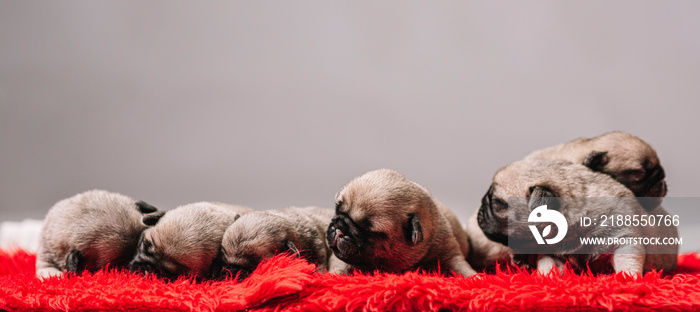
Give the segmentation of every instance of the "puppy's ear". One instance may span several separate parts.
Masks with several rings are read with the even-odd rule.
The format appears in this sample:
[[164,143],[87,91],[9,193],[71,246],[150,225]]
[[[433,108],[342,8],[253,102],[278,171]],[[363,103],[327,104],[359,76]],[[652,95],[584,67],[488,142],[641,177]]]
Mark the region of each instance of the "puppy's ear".
[[408,222],[407,227],[408,230],[406,232],[407,240],[414,245],[415,245],[423,241],[423,232],[419,216],[413,214],[409,214]]
[[77,250],[74,250],[70,251],[67,257],[66,263],[66,267],[67,271],[72,272],[78,273],[82,272],[85,268],[84,257],[83,257],[81,252]]
[[338,212],[342,207],[344,203],[343,204],[343,200],[339,193],[337,193],[335,197],[335,211]]
[[593,151],[588,155],[587,155],[582,164],[587,167],[594,171],[601,171],[606,164],[608,163],[609,159],[607,155],[608,152]]
[[539,186],[534,186],[529,189],[530,193],[530,197],[528,205],[531,210],[536,208],[542,205],[547,205],[547,209],[559,210],[560,204],[555,193],[549,188],[545,186]]
[[161,211],[157,211],[152,213],[146,214],[142,217],[142,223],[148,226],[153,226],[164,216],[165,212]]
[[138,201],[134,204],[136,204],[138,211],[142,213],[142,214],[146,214],[156,212],[158,209],[155,207],[143,201]]
[[288,240],[287,240],[285,244],[285,247],[291,254],[299,256],[299,252],[297,248],[294,244],[294,243]]

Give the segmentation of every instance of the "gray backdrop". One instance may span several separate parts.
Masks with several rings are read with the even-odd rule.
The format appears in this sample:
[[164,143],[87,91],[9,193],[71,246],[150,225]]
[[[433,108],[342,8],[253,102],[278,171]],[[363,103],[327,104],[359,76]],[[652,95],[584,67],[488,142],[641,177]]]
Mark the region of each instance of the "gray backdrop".
[[671,196],[699,196],[698,100],[700,93],[700,1],[546,1],[470,3],[407,1],[239,1],[235,2],[111,1],[70,2],[0,1],[0,220],[40,219],[54,202],[85,190],[99,188],[123,193],[166,209],[194,201],[213,200],[269,209],[292,205],[332,206],[334,194],[350,179],[372,169],[387,167],[396,169],[426,187],[464,220],[478,206],[495,170],[537,149],[584,136],[594,136],[614,129],[635,133],[656,147],[666,169]]

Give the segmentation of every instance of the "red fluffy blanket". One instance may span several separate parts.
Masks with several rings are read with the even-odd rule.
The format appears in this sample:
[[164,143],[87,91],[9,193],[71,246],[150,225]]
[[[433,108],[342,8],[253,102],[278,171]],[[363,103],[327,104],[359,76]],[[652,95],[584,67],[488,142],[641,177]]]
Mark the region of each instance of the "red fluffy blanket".
[[696,310],[700,309],[700,255],[680,255],[678,269],[667,276],[653,271],[638,279],[622,274],[603,275],[577,274],[566,272],[562,275],[543,276],[537,273],[509,269],[479,278],[446,277],[415,272],[398,275],[385,274],[341,276],[330,274],[315,274],[313,266],[300,259],[279,256],[264,263],[247,279],[240,283],[233,281],[197,283],[185,278],[169,283],[156,279],[114,270],[41,281],[34,277],[35,255],[22,251],[9,252],[0,250],[0,309],[15,310],[161,310],[228,311],[232,310],[339,311],[373,311],[500,310]]

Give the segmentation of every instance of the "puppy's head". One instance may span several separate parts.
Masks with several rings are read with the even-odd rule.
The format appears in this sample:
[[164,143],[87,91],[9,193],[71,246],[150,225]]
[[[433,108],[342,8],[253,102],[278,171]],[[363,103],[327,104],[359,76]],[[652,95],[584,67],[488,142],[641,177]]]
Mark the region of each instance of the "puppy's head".
[[241,217],[227,229],[222,240],[220,253],[212,267],[212,278],[217,279],[224,279],[230,276],[243,280],[251,274],[264,259],[270,258],[277,254],[284,253],[296,254],[300,252],[294,243],[297,239],[290,222],[282,217],[263,211],[255,211]]
[[[569,229],[573,229],[576,222],[589,213],[597,216],[611,213],[613,208],[618,212],[636,212],[637,203],[634,199],[631,191],[608,175],[592,171],[582,165],[559,160],[527,159],[507,165],[496,173],[489,189],[482,199],[482,204],[477,213],[477,221],[484,234],[490,239],[510,247],[517,246],[526,248],[536,243],[529,228],[529,218],[534,209],[547,204],[546,210],[555,210],[564,216]],[[574,243],[575,235],[568,235],[557,245],[565,248]],[[538,222],[536,226],[542,234],[545,227],[552,224],[551,222]],[[558,227],[549,227],[553,230],[544,238],[554,238],[558,233]]]
[[137,254],[129,264],[129,269],[133,271],[149,272],[165,278],[172,279],[182,276],[195,276],[201,278],[210,276],[210,267],[218,252],[225,229],[238,218],[238,214],[209,203],[197,203],[180,207],[168,212],[160,218],[144,218],[142,222],[154,225],[143,232],[138,245]]
[[661,203],[661,198],[667,194],[667,186],[665,180],[665,173],[655,150],[640,138],[624,132],[611,132],[589,140],[594,150],[585,156],[582,163],[593,170],[609,175],[628,188],[638,197],[654,197],[654,200],[640,202],[646,209],[653,209]]
[[96,190],[80,194],[68,200],[57,204],[58,212],[47,215],[45,227],[45,246],[59,246],[67,244],[70,249],[65,254],[65,270],[70,272],[95,271],[108,265],[117,268],[126,267],[130,259],[134,256],[139,237],[146,226],[140,222],[143,215],[159,214],[156,208],[142,201],[136,201],[124,195],[104,191]]
[[410,268],[425,256],[437,225],[439,211],[427,190],[395,171],[387,169],[381,169],[366,173],[346,184],[336,196],[336,212],[327,230],[326,239],[328,245],[339,259],[356,267],[371,270],[376,268],[386,271],[400,271]]
[[[600,175],[590,171],[583,166],[564,161],[540,160],[525,160],[513,163],[501,169],[494,175],[492,183],[482,200],[477,215],[478,224],[487,238],[505,245],[509,245],[509,236],[511,245],[529,243],[531,236],[527,226],[523,227],[508,223],[513,222],[527,224],[527,218],[532,210],[542,205],[547,205],[549,209],[561,211],[565,209],[564,204],[556,197],[579,197],[583,195],[580,184],[582,178],[577,174],[583,174],[586,179],[588,175]],[[521,204],[512,205],[511,198],[522,198],[528,201]],[[522,237],[527,239],[523,242],[515,241]]]

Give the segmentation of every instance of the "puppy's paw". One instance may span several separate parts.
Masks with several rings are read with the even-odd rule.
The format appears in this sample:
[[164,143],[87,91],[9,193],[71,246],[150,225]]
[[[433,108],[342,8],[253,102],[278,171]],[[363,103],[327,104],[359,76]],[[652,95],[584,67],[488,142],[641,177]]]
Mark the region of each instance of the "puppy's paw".
[[565,271],[564,267],[564,263],[562,259],[554,258],[550,256],[541,256],[537,261],[537,269],[541,274],[546,275],[553,271],[554,267],[558,270],[562,277]]
[[43,281],[43,280],[55,277],[61,278],[64,274],[64,273],[57,269],[52,267],[48,267],[50,268],[45,268],[37,270],[36,274],[37,278],[38,278]]
[[465,261],[463,257],[455,257],[448,262],[448,266],[451,271],[457,275],[461,275],[465,277],[476,276],[477,272],[470,266],[468,262]]

